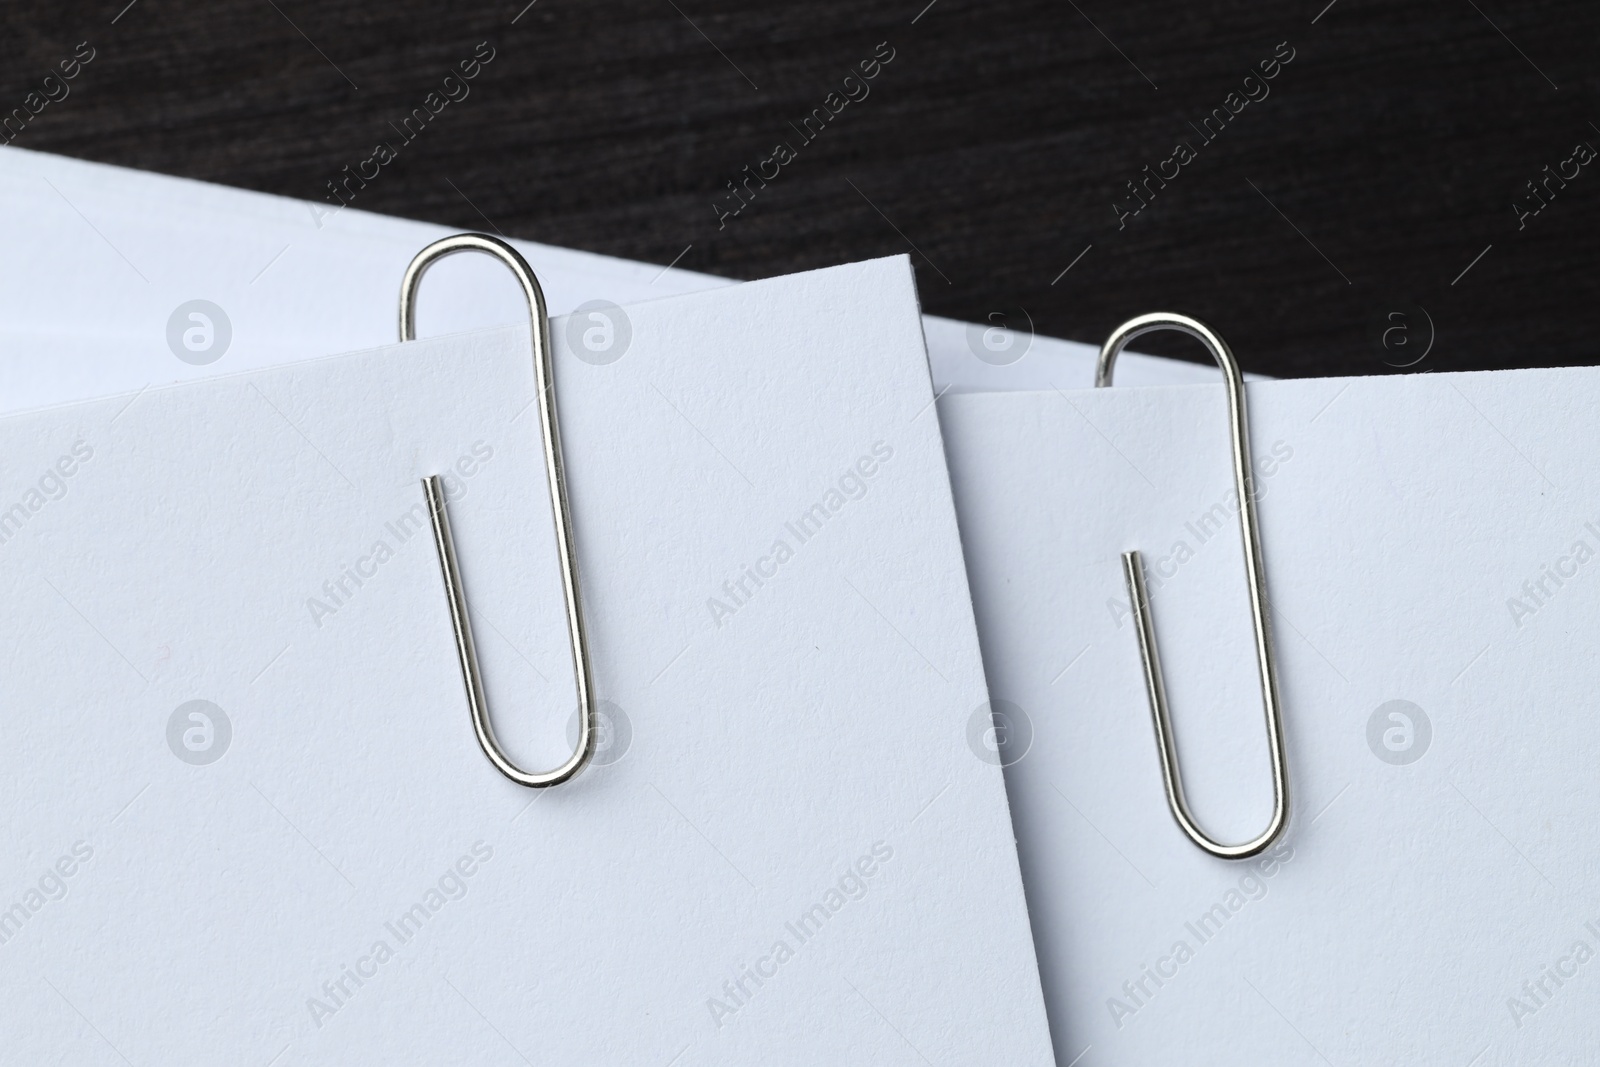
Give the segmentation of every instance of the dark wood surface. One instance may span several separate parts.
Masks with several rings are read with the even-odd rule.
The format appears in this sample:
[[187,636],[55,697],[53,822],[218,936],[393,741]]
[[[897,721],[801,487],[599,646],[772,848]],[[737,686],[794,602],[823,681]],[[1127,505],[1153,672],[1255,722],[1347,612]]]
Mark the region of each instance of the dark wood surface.
[[[926,310],[976,321],[1003,310],[1049,334],[1097,343],[1118,320],[1149,309],[1183,310],[1208,320],[1230,339],[1247,369],[1283,376],[1493,368],[1599,362],[1600,159],[1554,190],[1539,213],[1519,220],[1516,204],[1583,141],[1600,149],[1595,0],[1394,0],[1118,5],[1099,0],[798,0],[784,4],[709,0],[483,2],[311,0],[69,0],[53,5],[7,4],[0,44],[0,109],[16,108],[85,40],[96,58],[14,138],[21,146],[312,199],[386,140],[401,148],[353,200],[361,208],[480,229],[749,279],[904,250],[913,253]],[[394,128],[486,40],[495,57],[407,144]],[[894,58],[809,142],[794,128],[886,41]],[[780,141],[796,153],[737,215],[718,221],[728,182],[770,157]],[[1120,225],[1115,206],[1184,141],[1196,156]],[[1248,88],[1255,95],[1209,142],[1192,126]],[[1293,59],[1263,85],[1244,81],[1259,63],[1292,49]]]

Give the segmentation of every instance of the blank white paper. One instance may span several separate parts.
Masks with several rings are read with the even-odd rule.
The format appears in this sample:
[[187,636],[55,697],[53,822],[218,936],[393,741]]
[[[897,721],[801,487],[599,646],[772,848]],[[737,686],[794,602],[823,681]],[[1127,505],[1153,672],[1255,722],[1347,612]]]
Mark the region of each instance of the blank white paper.
[[1167,808],[1119,555],[1142,550],[1186,785],[1200,823],[1222,841],[1251,838],[1270,816],[1270,778],[1220,386],[950,396],[939,402],[991,691],[1009,735],[1008,783],[1059,1062],[1085,1065],[1411,1063],[1494,1065],[1588,1062],[1600,1036],[1600,847],[1595,638],[1600,631],[1600,479],[1589,448],[1600,377],[1593,368],[1259,383],[1248,386],[1266,580],[1278,658],[1290,773],[1292,822],[1279,843],[1256,861],[1212,860],[1183,837]]
[[1052,1057],[1000,770],[966,747],[968,721],[987,698],[907,260],[902,257],[701,293],[633,308],[629,349],[604,365],[576,358],[562,318],[552,329],[576,541],[603,726],[597,760],[569,785],[532,793],[499,777],[473,739],[419,478],[443,472],[495,719],[508,749],[529,766],[550,766],[568,752],[574,709],[524,329],[492,330],[170,386],[0,419],[0,576],[6,596],[0,813],[10,838],[0,870],[0,1048],[16,1063],[824,1063],[1049,1063]]

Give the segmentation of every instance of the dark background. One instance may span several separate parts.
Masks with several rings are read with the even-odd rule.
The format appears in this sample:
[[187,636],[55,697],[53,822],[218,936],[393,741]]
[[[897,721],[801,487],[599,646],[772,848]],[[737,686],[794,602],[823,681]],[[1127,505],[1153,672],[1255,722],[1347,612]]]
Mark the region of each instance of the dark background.
[[[1598,148],[1596,0],[1368,0],[1115,4],[1102,0],[796,0],[784,4],[726,0],[470,0],[207,0],[71,0],[48,9],[8,3],[0,43],[0,110],[10,110],[83,39],[97,50],[67,99],[44,109],[15,140],[16,145],[316,200],[342,167],[359,162],[483,40],[496,58],[354,201],[358,208],[480,229],[747,279],[885,254],[912,251],[926,311],[972,320],[1021,307],[1041,333],[1098,343],[1117,322],[1145,310],[1180,310],[1208,320],[1229,339],[1247,370],[1286,376],[1599,363],[1600,291],[1593,249],[1600,222],[1600,166],[1590,164],[1520,229],[1513,202],[1582,140]],[[813,108],[883,41],[895,50],[864,101],[853,103],[720,230],[714,204],[743,166],[757,164]],[[1191,129],[1285,41],[1295,59],[1207,146]],[[1111,204],[1130,199],[1124,183],[1169,156],[1184,139],[1199,157],[1120,230]]]

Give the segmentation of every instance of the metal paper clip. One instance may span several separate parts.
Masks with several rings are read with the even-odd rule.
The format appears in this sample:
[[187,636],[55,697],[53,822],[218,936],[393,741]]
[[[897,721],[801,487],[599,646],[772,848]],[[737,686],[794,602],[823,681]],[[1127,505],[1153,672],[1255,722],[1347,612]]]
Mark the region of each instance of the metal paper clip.
[[1235,359],[1225,342],[1201,321],[1174,313],[1153,313],[1134,318],[1117,327],[1100,351],[1095,387],[1110,387],[1116,358],[1128,343],[1147,333],[1171,328],[1197,338],[1207,347],[1222,371],[1228,400],[1235,486],[1240,504],[1240,521],[1259,673],[1261,680],[1273,778],[1274,814],[1266,829],[1250,841],[1233,845],[1220,844],[1201,830],[1189,809],[1184,792],[1140,553],[1136,549],[1123,553],[1124,574],[1129,591],[1169,805],[1178,824],[1199,849],[1225,860],[1248,858],[1265,850],[1287,825],[1289,798],[1279,699],[1255,509],[1250,443],[1242,377]]
[[537,404],[579,705],[579,735],[574,753],[560,766],[545,772],[527,772],[516,766],[500,747],[492,728],[449,522],[443,483],[437,474],[423,480],[449,603],[452,623],[474,729],[482,749],[497,769],[517,784],[537,788],[559,785],[572,777],[589,761],[594,749],[594,711],[589,654],[574,549],[560,443],[545,301],[538,280],[524,258],[510,245],[489,235],[470,233],[443,238],[422,249],[409,265],[402,283],[399,308],[399,330],[401,342],[415,339],[415,298],[423,273],[440,258],[470,250],[490,254],[507,265],[521,284],[529,305]]

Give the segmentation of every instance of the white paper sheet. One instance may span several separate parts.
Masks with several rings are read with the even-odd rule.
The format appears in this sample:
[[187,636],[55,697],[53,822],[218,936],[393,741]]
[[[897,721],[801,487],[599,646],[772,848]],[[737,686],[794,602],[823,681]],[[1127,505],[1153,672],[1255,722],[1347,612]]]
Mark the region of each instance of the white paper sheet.
[[1051,1054],[999,768],[978,761],[959,739],[986,695],[907,261],[900,257],[638,306],[627,353],[607,365],[577,359],[555,321],[557,377],[577,545],[605,730],[597,763],[568,785],[534,794],[499,777],[472,736],[418,478],[449,471],[458,546],[496,719],[508,748],[534,767],[565,755],[573,704],[536,435],[526,333],[510,328],[301,363],[12,417],[0,422],[0,576],[5,592],[0,811],[9,838],[0,867],[0,1045],[13,1063],[786,1063],[1050,1063]]
[[[424,245],[451,232],[448,228],[12,148],[0,155],[0,213],[11,247],[0,272],[0,411],[68,401],[168,383],[393,342],[398,287],[406,265]],[[1092,380],[1094,347],[1035,335],[1025,315],[1008,320],[972,325],[928,315],[924,322],[936,390],[1069,387]],[[603,303],[624,305],[731,284],[727,279],[514,240],[541,279],[552,316]],[[421,334],[455,332],[521,320],[521,294],[502,266],[481,257],[457,257],[431,270],[418,316]],[[1122,367],[1125,383],[1207,381],[1207,367],[1129,354]],[[71,337],[52,344],[50,362],[37,366],[40,337]],[[201,345],[185,347],[186,333]]]
[[1600,617],[1600,477],[1589,449],[1600,371],[1582,369],[1262,383],[1249,388],[1266,576],[1280,669],[1293,815],[1281,843],[1255,862],[1211,860],[1183,837],[1167,810],[1119,556],[1138,547],[1152,573],[1153,610],[1189,797],[1203,825],[1222,840],[1244,840],[1265,825],[1272,800],[1220,386],[945,397],[940,406],[992,697],[1009,703],[1014,759],[1007,777],[1059,1062],[1086,1065],[1408,1063],[1495,1065],[1589,1062],[1600,1039],[1599,819],[1596,617]]

